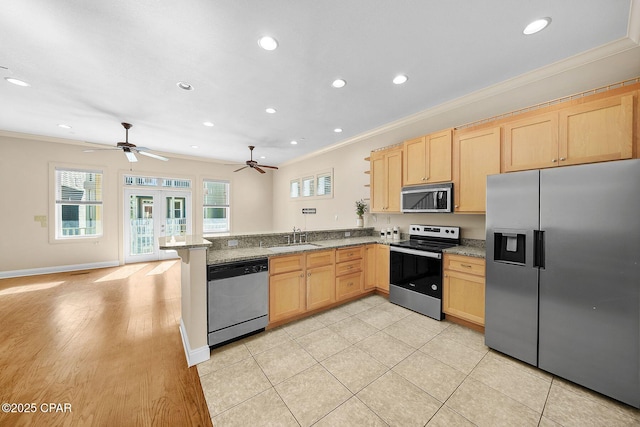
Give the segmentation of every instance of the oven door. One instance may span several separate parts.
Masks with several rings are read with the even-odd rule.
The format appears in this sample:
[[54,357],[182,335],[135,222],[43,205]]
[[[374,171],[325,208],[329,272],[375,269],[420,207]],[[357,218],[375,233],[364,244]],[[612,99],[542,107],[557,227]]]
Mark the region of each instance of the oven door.
[[441,254],[419,250],[390,246],[390,284],[438,299],[442,299],[442,263]]

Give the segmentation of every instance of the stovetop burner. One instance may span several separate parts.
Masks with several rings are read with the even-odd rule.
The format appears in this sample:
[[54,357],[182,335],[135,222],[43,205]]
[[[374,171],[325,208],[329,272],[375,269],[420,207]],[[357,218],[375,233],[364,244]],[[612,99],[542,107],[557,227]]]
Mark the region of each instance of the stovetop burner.
[[433,252],[440,253],[444,249],[452,247],[460,244],[460,231],[459,227],[432,226],[424,225],[418,225],[412,224],[410,227],[410,239],[405,241],[391,243],[391,246],[402,247],[406,248]]

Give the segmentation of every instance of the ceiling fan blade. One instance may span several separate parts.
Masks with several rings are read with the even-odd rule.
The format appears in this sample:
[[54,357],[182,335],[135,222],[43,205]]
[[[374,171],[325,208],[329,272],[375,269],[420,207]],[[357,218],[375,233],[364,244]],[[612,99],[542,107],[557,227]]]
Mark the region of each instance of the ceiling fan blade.
[[84,152],[90,152],[105,151],[122,150],[119,148],[105,148],[101,149],[88,149],[82,151]]
[[252,168],[254,169],[261,173],[262,174],[263,174],[266,172],[260,168],[261,167],[255,166]]
[[263,168],[278,169],[278,167],[273,166],[263,165],[259,164],[260,165],[255,165]]
[[129,162],[136,162],[138,161],[134,153],[130,151],[124,151],[125,154]]
[[169,159],[165,157],[152,153],[145,151],[140,148],[139,147],[136,151],[140,154],[148,157],[164,161],[168,161]]
[[234,171],[235,172],[241,171],[242,170],[248,167],[249,166],[246,166],[242,167]]

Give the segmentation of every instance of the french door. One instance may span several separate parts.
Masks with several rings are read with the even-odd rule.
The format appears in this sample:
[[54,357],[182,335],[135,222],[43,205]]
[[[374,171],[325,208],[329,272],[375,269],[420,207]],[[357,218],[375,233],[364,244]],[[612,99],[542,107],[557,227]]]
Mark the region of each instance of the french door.
[[177,258],[177,252],[160,250],[158,238],[191,234],[191,192],[164,190],[134,189],[124,189],[124,257],[125,263],[129,263]]

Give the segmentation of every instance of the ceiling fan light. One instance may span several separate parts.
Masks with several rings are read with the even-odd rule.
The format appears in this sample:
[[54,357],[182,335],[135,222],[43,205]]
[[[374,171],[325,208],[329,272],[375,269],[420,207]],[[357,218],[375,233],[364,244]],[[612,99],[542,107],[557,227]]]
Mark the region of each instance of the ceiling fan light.
[[190,91],[194,90],[194,88],[191,84],[181,81],[177,83],[177,86],[181,89],[188,91]]
[[523,34],[527,35],[531,35],[536,33],[542,30],[548,26],[551,22],[551,18],[547,17],[535,20],[528,24],[523,31]]
[[269,114],[274,114],[278,111],[276,109],[272,107],[269,107],[265,109],[265,112]]
[[129,162],[136,162],[138,161],[134,153],[130,151],[126,150],[124,152]]

